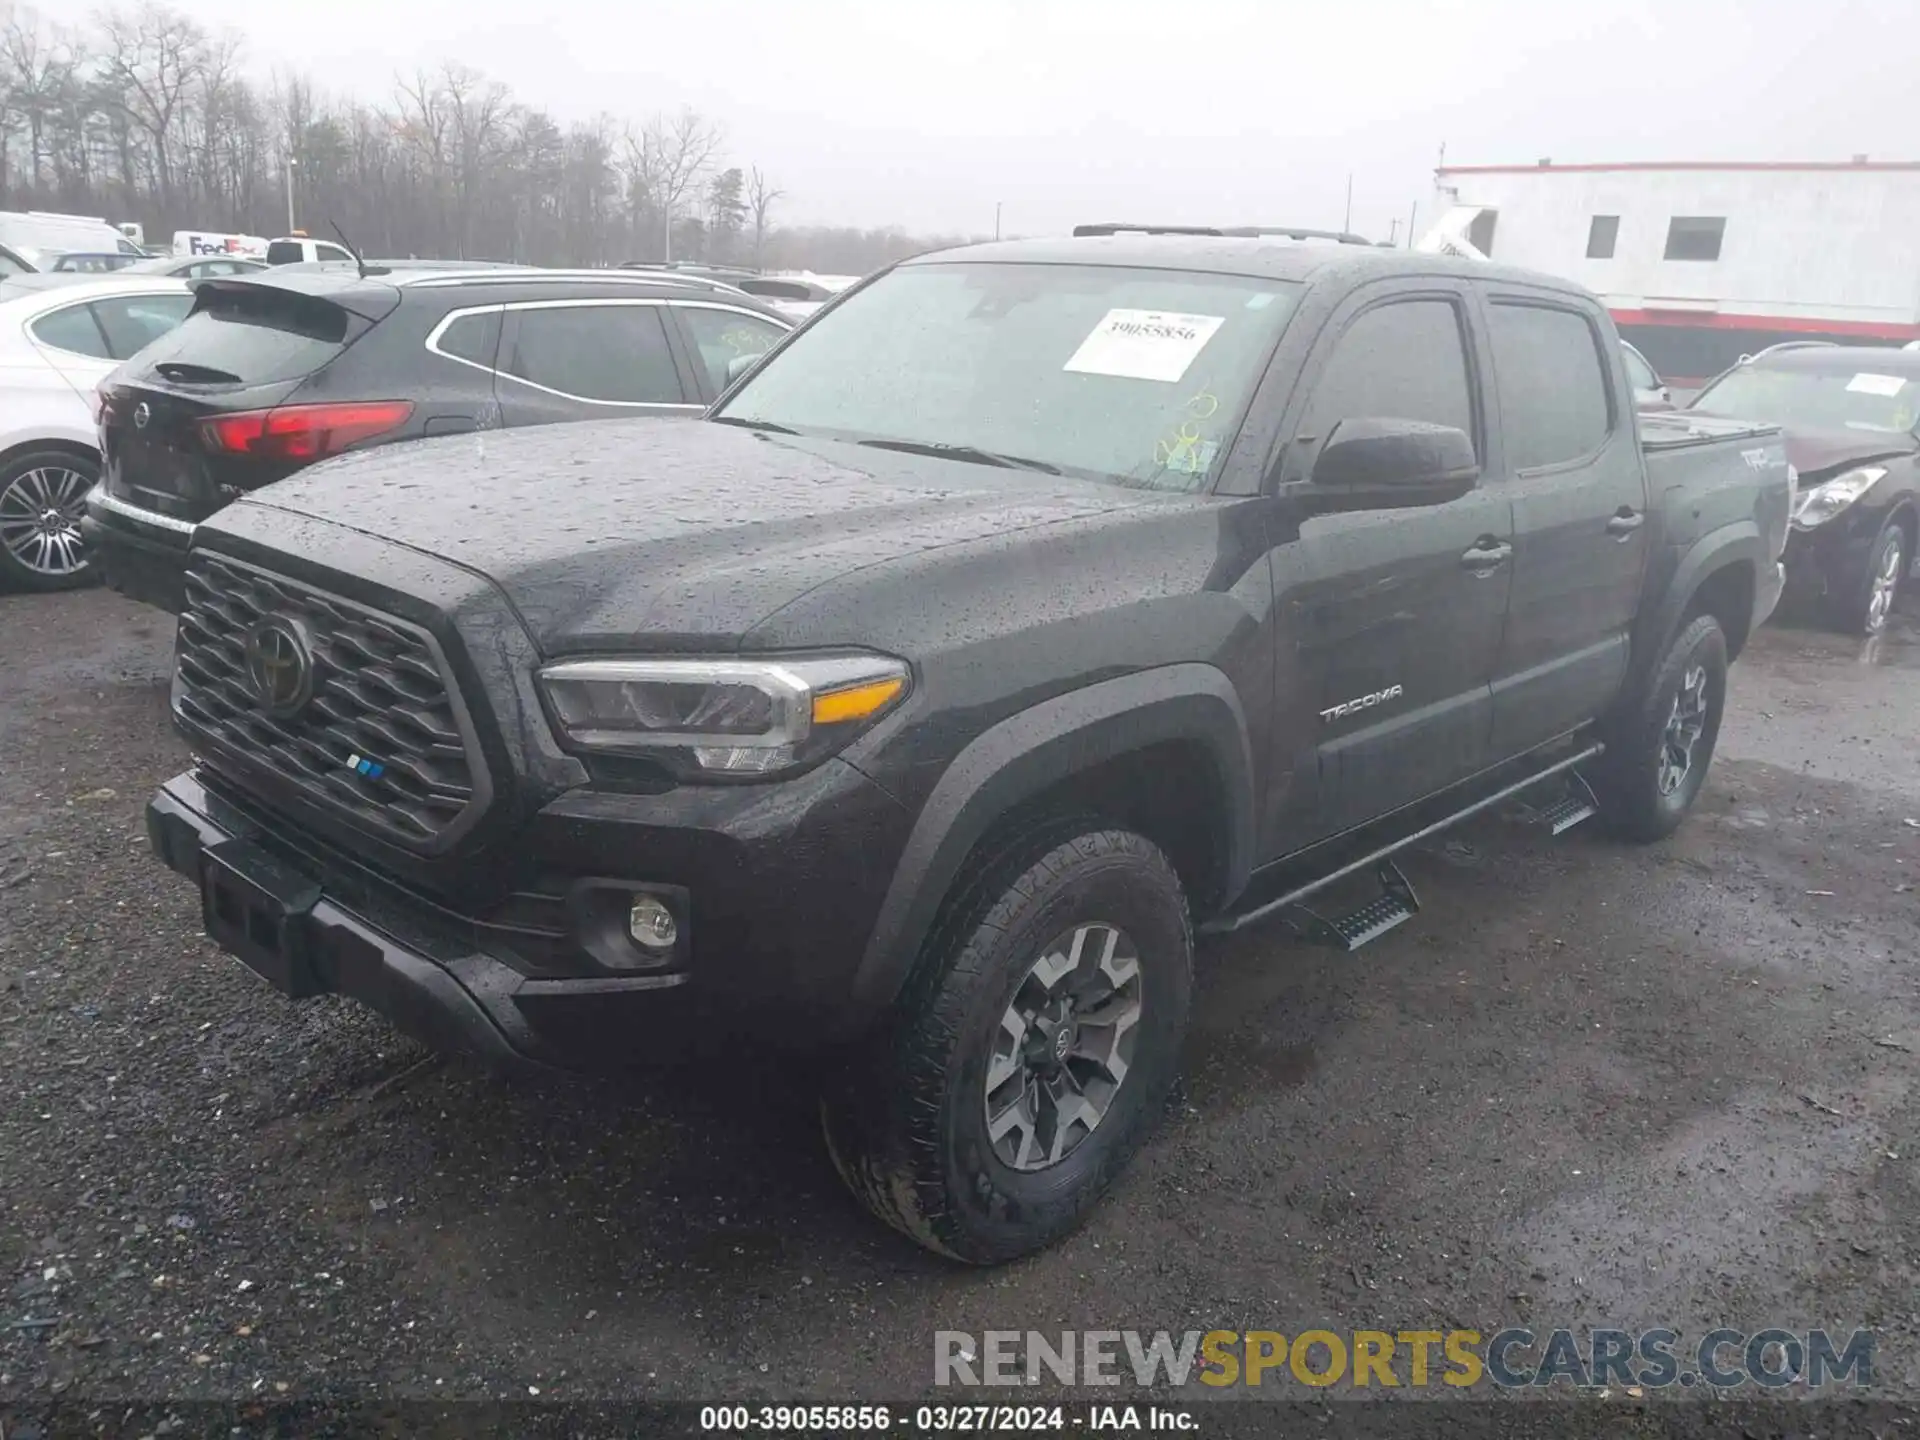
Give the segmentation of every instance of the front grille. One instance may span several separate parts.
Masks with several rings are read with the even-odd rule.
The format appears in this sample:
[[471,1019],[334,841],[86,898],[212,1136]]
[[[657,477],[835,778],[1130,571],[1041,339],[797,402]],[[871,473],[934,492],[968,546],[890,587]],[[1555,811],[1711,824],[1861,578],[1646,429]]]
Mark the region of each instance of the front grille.
[[[303,796],[415,849],[432,848],[473,807],[483,774],[466,736],[438,651],[425,633],[397,619],[359,607],[296,582],[198,552],[189,561],[178,631],[176,705],[183,722],[217,747],[267,767]],[[268,707],[249,668],[248,637],[269,620],[291,622],[311,656],[311,697],[290,714]]]

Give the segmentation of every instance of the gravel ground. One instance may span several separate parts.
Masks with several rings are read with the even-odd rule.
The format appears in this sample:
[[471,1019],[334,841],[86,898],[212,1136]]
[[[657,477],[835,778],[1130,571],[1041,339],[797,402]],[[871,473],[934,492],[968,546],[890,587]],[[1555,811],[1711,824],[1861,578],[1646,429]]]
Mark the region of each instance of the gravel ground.
[[937,1329],[1539,1326],[1876,1328],[1882,1394],[1919,1395],[1920,1117],[1916,937],[1920,937],[1920,629],[1911,616],[1872,651],[1808,631],[1768,628],[1738,668],[1720,759],[1696,817],[1668,844],[1628,850],[1580,830],[1552,842],[1496,818],[1411,857],[1424,913],[1355,958],[1306,949],[1267,929],[1204,950],[1186,1077],[1161,1131],[1086,1230],[1051,1252],[991,1273],[951,1268],[873,1225],[843,1195],[818,1142],[805,1085],[757,1057],[658,1076],[513,1087],[426,1054],[347,1002],[287,1003],[203,940],[194,893],[147,855],[140,810],[149,791],[186,761],[164,718],[170,624],[107,593],[0,598],[0,1404],[72,1397],[737,1397],[897,1398],[927,1391]]

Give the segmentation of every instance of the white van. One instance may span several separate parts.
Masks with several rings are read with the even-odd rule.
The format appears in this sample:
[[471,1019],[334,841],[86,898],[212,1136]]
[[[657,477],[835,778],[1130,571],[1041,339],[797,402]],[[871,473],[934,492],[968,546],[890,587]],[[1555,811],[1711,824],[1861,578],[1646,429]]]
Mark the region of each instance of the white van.
[[317,241],[303,235],[275,238],[266,245],[264,259],[271,266],[320,261],[353,263],[353,255],[345,247],[326,241]]
[[0,246],[39,270],[48,270],[59,255],[72,252],[101,253],[122,253],[143,257],[144,251],[102,218],[39,211],[17,212],[0,211]]

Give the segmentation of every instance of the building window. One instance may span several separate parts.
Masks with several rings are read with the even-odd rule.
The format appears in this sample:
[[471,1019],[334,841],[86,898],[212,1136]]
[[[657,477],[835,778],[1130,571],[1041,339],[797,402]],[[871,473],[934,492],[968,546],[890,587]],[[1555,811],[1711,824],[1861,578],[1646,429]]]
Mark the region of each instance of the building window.
[[1466,238],[1481,254],[1491,256],[1498,215],[1498,210],[1483,208],[1475,215],[1468,228]]
[[1595,215],[1591,219],[1586,251],[1586,257],[1592,259],[1609,259],[1614,258],[1620,218],[1616,215]]
[[1666,260],[1715,261],[1720,257],[1725,221],[1723,217],[1682,217],[1671,219],[1664,255]]

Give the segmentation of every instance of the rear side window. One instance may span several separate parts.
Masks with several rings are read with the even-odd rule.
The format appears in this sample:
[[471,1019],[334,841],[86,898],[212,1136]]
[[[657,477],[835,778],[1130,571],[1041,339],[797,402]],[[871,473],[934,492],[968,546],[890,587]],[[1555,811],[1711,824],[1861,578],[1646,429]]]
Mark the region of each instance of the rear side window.
[[189,316],[144,357],[149,366],[174,361],[232,375],[235,383],[251,385],[287,381],[311,375],[335,358],[349,342],[353,320],[346,310],[327,301],[265,286],[205,285],[198,290]]
[[1303,432],[1325,438],[1339,421],[1363,418],[1414,420],[1453,427],[1476,437],[1464,336],[1458,309],[1445,299],[1421,299],[1386,303],[1365,311],[1342,333],[1315,388]]
[[93,309],[113,357],[119,359],[129,358],[179,325],[192,305],[194,299],[189,293],[114,297],[94,302]]
[[496,310],[459,316],[434,341],[434,347],[445,355],[490,369],[494,364],[502,322],[502,311]]
[[267,246],[266,258],[268,265],[276,265],[298,263],[305,259],[304,248],[299,242],[289,241],[274,241]]
[[1514,470],[1526,470],[1578,460],[1600,447],[1611,429],[1610,389],[1598,334],[1588,317],[1572,310],[1498,300],[1491,307],[1491,338],[1500,396],[1507,465]]
[[87,304],[77,304],[44,315],[33,321],[30,327],[35,339],[46,345],[69,353],[104,359],[113,358],[106,341]]
[[570,397],[593,401],[635,404],[684,403],[685,398],[656,305],[596,305],[523,309],[515,315],[515,333],[499,368],[505,373]]

